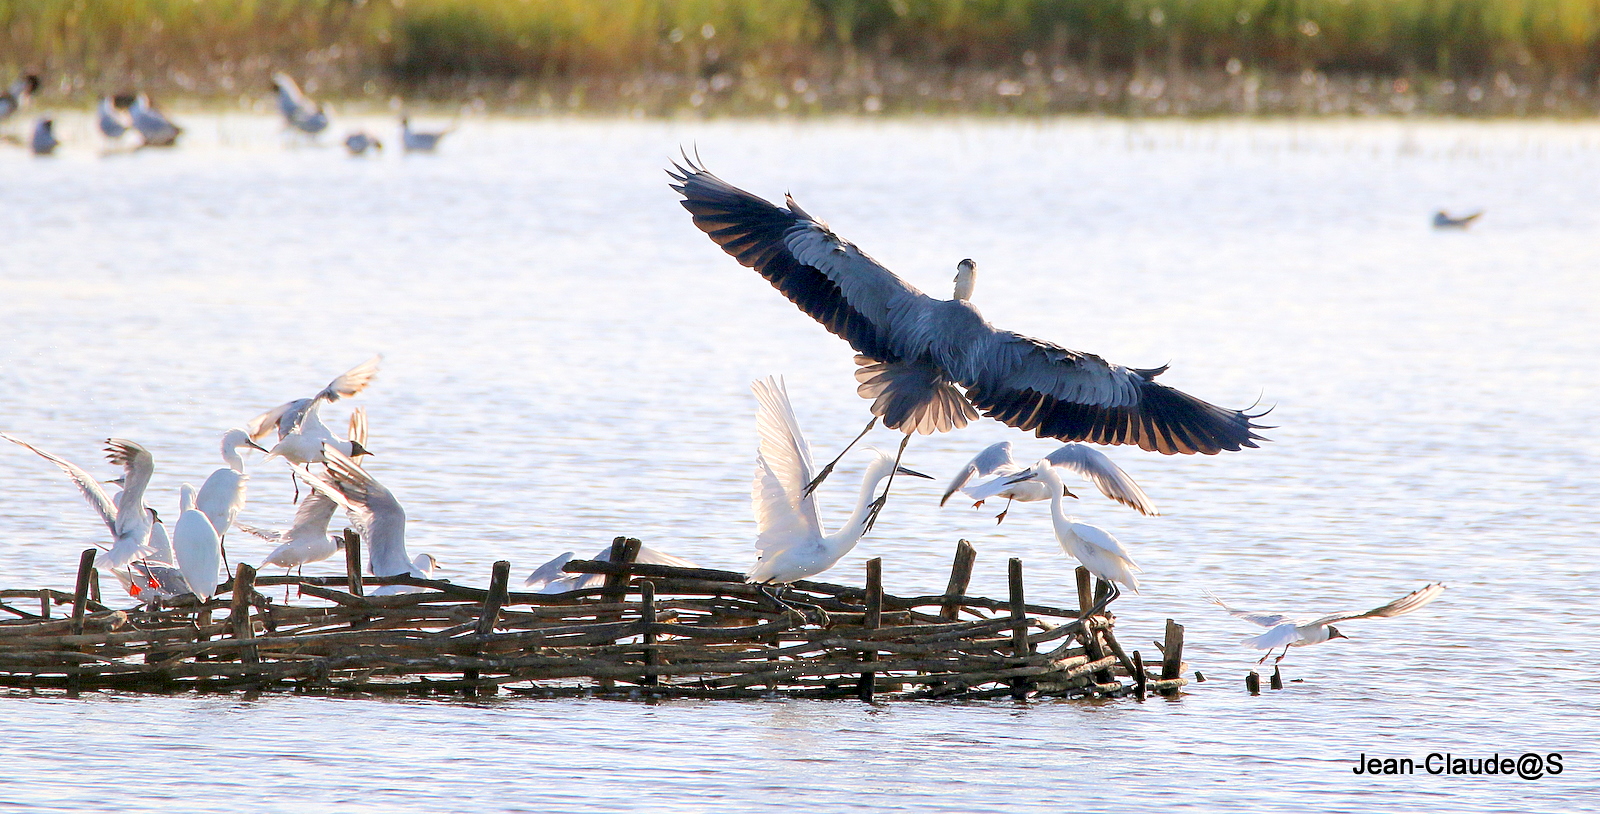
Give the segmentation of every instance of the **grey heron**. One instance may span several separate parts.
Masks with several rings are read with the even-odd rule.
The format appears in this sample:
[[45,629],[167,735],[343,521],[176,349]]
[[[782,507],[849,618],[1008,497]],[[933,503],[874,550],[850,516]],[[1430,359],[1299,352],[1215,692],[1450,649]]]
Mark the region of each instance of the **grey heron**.
[[282,71],[273,73],[272,85],[278,96],[278,104],[287,124],[309,135],[316,135],[326,128],[329,122],[327,114],[318,103],[313,101],[303,93],[293,78]]
[[[934,299],[908,284],[805,211],[788,195],[782,208],[726,182],[686,157],[668,173],[695,225],[738,262],[757,271],[803,311],[856,349],[858,394],[873,401],[871,412],[889,427],[907,433],[928,434],[962,428],[981,414],[1041,437],[1112,445],[1131,444],[1166,454],[1210,454],[1257,446],[1260,414],[1221,408],[1155,381],[1167,368],[1139,369],[1112,364],[1098,356],[996,328],[985,321],[971,301],[977,266],[970,258],[959,263],[952,300]],[[831,471],[831,462],[819,473],[818,481]]]
[[454,126],[438,132],[425,132],[413,130],[410,125],[408,117],[401,117],[401,142],[405,152],[434,152],[439,144],[443,137],[453,132]]
[[1471,225],[1475,220],[1482,216],[1482,211],[1459,217],[1450,216],[1446,211],[1440,210],[1435,213],[1432,224],[1435,229],[1464,229]]
[[[826,571],[854,548],[862,536],[871,528],[888,495],[872,497],[879,483],[895,472],[922,478],[931,477],[902,467],[887,454],[873,450],[874,457],[863,476],[857,504],[844,524],[831,534],[823,533],[816,495],[805,488],[813,481],[814,465],[782,380],[770,378],[751,384],[758,403],[757,425],[760,442],[752,488],[752,504],[758,531],[755,545],[759,557],[746,576],[747,583],[784,585]],[[767,596],[788,608],[775,594]]]
[[153,106],[146,94],[140,93],[135,98],[129,110],[132,125],[141,135],[144,146],[173,146],[183,129],[173,123],[168,117]]
[[[524,580],[524,588],[536,593],[551,594],[601,587],[605,580],[605,574],[588,574],[568,573],[562,570],[566,563],[575,558],[575,552],[568,551],[541,565]],[[634,562],[638,563],[664,565],[685,568],[698,568],[694,562],[648,546],[641,545]],[[610,544],[591,559],[610,563],[613,548]]]
[[71,478],[83,496],[107,525],[113,536],[113,544],[97,556],[95,566],[111,570],[126,570],[129,562],[155,553],[148,545],[153,523],[151,515],[143,501],[144,493],[154,470],[153,456],[139,444],[123,439],[107,439],[107,461],[123,468],[122,490],[115,500],[109,497],[98,481],[84,470],[68,461],[5,433],[0,433],[0,437],[22,446],[56,465]]
[[1139,590],[1137,579],[1132,573],[1140,570],[1117,539],[1109,532],[1097,526],[1080,522],[1077,518],[1066,514],[1063,506],[1064,486],[1056,467],[1042,460],[1012,482],[1019,482],[1034,479],[1043,484],[1050,497],[1053,526],[1058,542],[1065,552],[1077,559],[1093,574],[1109,583],[1113,601],[1120,593],[1115,583],[1125,584],[1137,594]]
[[4,92],[0,92],[0,123],[17,112],[21,107],[25,105],[39,86],[40,82],[39,77],[33,74],[28,74],[13,81]]
[[30,141],[30,148],[32,153],[37,156],[50,156],[60,143],[54,134],[53,125],[53,118],[43,117],[36,122]]
[[[940,502],[941,507],[958,491],[977,502],[975,508],[990,498],[1003,497],[1007,499],[1007,508],[996,517],[997,523],[1003,521],[1013,500],[1028,502],[1048,499],[1052,496],[1039,479],[1016,481],[1012,478],[1030,469],[1012,460],[1012,442],[1004,441],[987,447],[966,464],[950,482]],[[1146,515],[1159,515],[1154,504],[1134,480],[1103,453],[1084,444],[1068,443],[1049,453],[1039,463],[1064,468],[1077,474],[1094,485],[1104,496]],[[1077,498],[1070,490],[1063,487],[1064,496]],[[991,477],[983,483],[972,483],[976,478]]]
[[1205,593],[1209,600],[1234,616],[1268,629],[1266,633],[1244,640],[1245,644],[1268,652],[1257,663],[1265,662],[1275,648],[1283,647],[1283,653],[1274,661],[1281,662],[1291,646],[1308,646],[1339,638],[1351,638],[1335,628],[1335,623],[1371,618],[1383,618],[1405,615],[1420,609],[1438,597],[1446,587],[1441,583],[1433,583],[1391,602],[1364,612],[1341,612],[1314,618],[1295,618],[1284,614],[1262,613],[1234,609],[1209,592]]

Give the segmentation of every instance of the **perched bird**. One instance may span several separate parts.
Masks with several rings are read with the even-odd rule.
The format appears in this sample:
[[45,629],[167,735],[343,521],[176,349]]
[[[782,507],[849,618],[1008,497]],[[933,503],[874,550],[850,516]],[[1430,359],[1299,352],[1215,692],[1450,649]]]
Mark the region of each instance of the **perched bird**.
[[1471,225],[1475,220],[1482,216],[1482,211],[1460,217],[1451,217],[1444,209],[1435,213],[1432,223],[1435,229],[1464,229]]
[[382,152],[382,144],[379,139],[365,132],[357,132],[348,135],[344,142],[349,153],[353,156],[364,155],[369,149]]
[[8,434],[0,433],[0,437],[22,446],[56,465],[71,478],[83,496],[101,517],[111,531],[113,542],[109,549],[101,552],[96,559],[96,568],[126,570],[128,562],[154,554],[148,543],[152,530],[153,518],[143,503],[144,492],[153,473],[153,456],[138,444],[122,439],[107,439],[108,461],[123,468],[122,491],[113,502],[97,480],[80,467]]
[[317,415],[319,404],[357,395],[368,386],[377,373],[382,355],[376,356],[338,376],[316,395],[282,404],[252,419],[246,428],[251,439],[259,440],[276,428],[279,441],[269,452],[269,456],[281,456],[293,463],[323,462],[323,449],[325,444],[348,457],[372,454],[357,441],[337,439]]
[[[407,555],[405,536],[406,514],[390,491],[343,453],[329,444],[324,450],[327,480],[317,477],[303,464],[294,468],[316,490],[346,505],[353,521],[358,527],[368,551],[368,571],[377,577],[407,575],[431,580],[431,567],[423,567]],[[408,593],[423,590],[412,586],[388,585],[373,591],[373,595]]]
[[27,103],[40,84],[39,76],[33,74],[29,74],[15,80],[0,96],[0,123],[14,114]]
[[454,127],[438,132],[422,132],[411,130],[408,117],[401,117],[401,139],[403,148],[407,152],[431,152],[435,151],[441,139],[453,131]]
[[112,570],[112,574],[122,581],[127,592],[148,606],[192,592],[179,569],[169,564],[151,559],[131,562],[127,572]]
[[961,428],[981,414],[1042,437],[1106,444],[1133,444],[1160,453],[1208,454],[1257,446],[1260,415],[1219,407],[1154,381],[1166,368],[1136,369],[989,325],[971,302],[977,267],[971,259],[959,262],[952,300],[936,300],[908,284],[800,208],[790,196],[781,208],[725,182],[687,158],[668,172],[695,224],[728,254],[757,271],[800,308],[856,349],[858,394],[873,401],[871,411],[891,429],[926,434]]
[[328,117],[320,105],[305,96],[293,78],[281,71],[273,74],[272,81],[273,88],[277,92],[279,108],[289,125],[305,133],[312,135],[318,134],[328,126]]
[[1399,616],[1413,612],[1428,604],[1440,595],[1446,586],[1441,583],[1433,583],[1389,603],[1365,612],[1342,612],[1315,618],[1294,618],[1287,615],[1251,612],[1231,608],[1210,592],[1205,593],[1208,599],[1234,616],[1268,629],[1266,633],[1243,640],[1245,644],[1267,652],[1258,663],[1265,662],[1275,648],[1283,647],[1283,652],[1274,661],[1281,662],[1286,655],[1289,647],[1312,645],[1339,638],[1350,638],[1335,627],[1335,623],[1370,618]]
[[[226,466],[215,470],[202,485],[195,497],[195,507],[210,520],[219,539],[224,539],[233,522],[245,504],[249,476],[244,472],[244,462],[239,450],[246,447],[266,452],[264,448],[252,441],[245,430],[235,428],[227,431],[221,439],[221,455]],[[223,565],[227,566],[225,549],[223,549]]]
[[145,559],[149,562],[172,564],[174,560],[173,548],[170,538],[158,513],[153,509],[147,508],[151,521],[151,531],[148,543],[151,553]]
[[173,146],[183,130],[170,121],[168,117],[153,107],[147,95],[140,92],[135,98],[129,110],[132,125],[141,135],[144,146]]
[[128,130],[132,128],[131,117],[123,110],[130,104],[132,100],[107,95],[100,99],[97,110],[97,125],[104,136],[111,139],[118,139]]
[[1056,466],[1042,461],[1017,477],[1013,482],[1023,482],[1033,479],[1042,483],[1050,496],[1053,525],[1058,542],[1065,552],[1077,559],[1093,574],[1109,583],[1113,601],[1120,593],[1116,586],[1119,582],[1138,593],[1138,582],[1133,572],[1141,570],[1114,536],[1102,528],[1081,522],[1075,517],[1066,514],[1063,507],[1064,486]]
[[37,121],[30,142],[30,147],[33,154],[39,156],[51,155],[56,147],[60,144],[53,131],[53,120],[47,116]]
[[874,457],[863,476],[857,503],[848,520],[833,534],[823,534],[816,496],[804,490],[813,477],[813,461],[781,379],[770,378],[751,384],[758,403],[757,423],[760,442],[752,488],[752,502],[757,528],[757,561],[745,576],[748,582],[762,584],[786,584],[824,572],[854,548],[883,506],[883,499],[872,499],[878,483],[894,472],[922,478],[931,477],[899,466],[886,454],[873,450]]
[[198,599],[206,600],[215,594],[222,561],[221,541],[210,519],[198,509],[190,509],[181,515],[173,531],[172,546],[176,565],[189,589]]
[[[1012,442],[1006,441],[990,445],[967,463],[948,485],[941,501],[941,507],[957,490],[976,501],[974,508],[981,506],[988,498],[1007,497],[1007,508],[996,517],[997,523],[1003,521],[1013,500],[1028,502],[1044,500],[1052,497],[1038,478],[1015,483],[1013,477],[1030,469],[1012,460]],[[1102,494],[1145,515],[1159,515],[1154,504],[1131,477],[1101,452],[1086,445],[1069,443],[1052,452],[1039,462],[1073,471],[1096,486]],[[991,480],[981,483],[972,483],[973,479],[992,476]],[[1064,496],[1077,498],[1070,490],[1063,488]]]
[[[524,587],[535,593],[554,594],[602,587],[606,578],[604,574],[590,574],[568,573],[561,569],[575,557],[575,552],[568,551],[540,566],[525,579]],[[698,568],[696,564],[686,559],[646,546],[641,545],[634,562],[685,568]],[[591,559],[611,563],[612,546],[608,545]]]

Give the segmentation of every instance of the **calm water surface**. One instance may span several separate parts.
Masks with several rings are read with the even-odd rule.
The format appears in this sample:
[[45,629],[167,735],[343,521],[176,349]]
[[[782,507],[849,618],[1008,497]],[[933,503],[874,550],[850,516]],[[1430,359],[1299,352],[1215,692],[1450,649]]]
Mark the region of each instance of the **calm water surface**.
[[[1075,513],[1115,531],[1145,568],[1144,593],[1118,602],[1121,639],[1140,647],[1172,616],[1189,626],[1188,660],[1211,677],[1178,702],[920,704],[625,702],[507,699],[483,703],[214,697],[0,698],[0,806],[7,810],[568,810],[743,811],[764,807],[962,812],[1163,809],[1524,811],[1555,808],[1596,786],[1596,502],[1600,286],[1600,126],[1540,124],[973,122],[663,124],[472,119],[435,156],[351,161],[338,149],[286,143],[268,118],[192,116],[184,149],[102,157],[83,120],[62,125],[77,140],[51,161],[0,153],[0,426],[111,477],[98,448],[112,434],[141,441],[158,459],[151,504],[175,512],[177,486],[216,469],[219,433],[381,351],[385,369],[360,401],[371,413],[374,470],[408,508],[411,550],[434,552],[454,580],[481,585],[497,558],[526,571],[564,549],[589,553],[623,532],[717,568],[751,561],[752,378],[782,373],[813,446],[835,450],[866,420],[847,349],[691,227],[661,172],[681,144],[694,146],[719,175],[773,199],[785,192],[916,285],[944,297],[959,258],[979,260],[978,304],[993,322],[1139,367],[1173,363],[1164,381],[1225,405],[1273,404],[1271,444],[1242,454],[1183,459],[1112,449],[1165,512],[1147,519],[1087,495]],[[1005,558],[1025,557],[1032,598],[1069,602],[1071,577],[1040,506],[1021,506],[997,529],[989,512],[936,504],[942,483],[905,483],[874,533],[829,576],[858,582],[864,559],[882,555],[891,592],[940,591],[958,537],[980,549],[976,591],[1002,593]],[[0,585],[68,587],[79,551],[105,532],[58,471],[19,448],[0,449]],[[1241,686],[1254,657],[1237,642],[1251,631],[1203,602],[1205,587],[1248,607],[1311,613],[1372,606],[1439,579],[1451,590],[1413,617],[1350,624],[1353,639],[1291,654],[1287,689],[1252,699]],[[1354,777],[1357,755],[1422,758],[1433,751],[1470,755],[1563,752],[1567,771],[1535,782],[1496,777]],[[944,478],[983,445],[1010,438],[1030,457],[1053,447],[989,422],[912,443],[906,463]],[[292,514],[285,470],[256,466],[246,522],[282,527]],[[1427,222],[1437,208],[1489,212],[1471,232],[1435,233]],[[825,489],[824,521],[836,524],[853,495],[853,468]]]

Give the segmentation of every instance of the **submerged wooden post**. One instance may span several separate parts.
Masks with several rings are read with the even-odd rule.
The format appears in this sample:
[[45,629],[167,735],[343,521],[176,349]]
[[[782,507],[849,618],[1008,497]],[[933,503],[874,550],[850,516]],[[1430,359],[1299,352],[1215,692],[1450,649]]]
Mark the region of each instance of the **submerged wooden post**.
[[[1164,658],[1161,676],[1163,680],[1180,678],[1183,652],[1184,627],[1171,618],[1166,620],[1165,643],[1163,648]],[[1178,692],[1177,688],[1165,692],[1168,696],[1176,696]]]
[[72,614],[70,628],[72,635],[81,635],[83,631],[85,613],[87,604],[92,574],[95,570],[94,563],[98,553],[97,549],[91,548],[83,551],[80,556],[80,562],[75,585]]
[[47,620],[52,618],[52,599],[49,591],[41,591],[40,598],[40,603],[41,607],[40,614],[41,618]]
[[[600,600],[608,605],[625,602],[630,579],[630,567],[635,561],[642,543],[638,539],[619,536],[613,540],[609,556],[610,561],[621,568],[615,573],[606,575]],[[596,616],[598,621],[614,622],[622,618],[621,610]],[[612,678],[602,678],[599,682],[601,691],[610,691],[616,686]]]
[[1260,695],[1260,676],[1254,669],[1247,674],[1245,681],[1246,689],[1253,695]]
[[956,621],[959,615],[960,605],[958,597],[965,595],[969,585],[976,555],[975,549],[967,540],[961,539],[958,543],[944,600],[940,612],[940,618],[949,621]]
[[[1031,653],[1027,639],[1026,610],[1022,563],[1021,558],[1010,558],[1008,564],[1008,582],[1011,620],[1013,620],[1012,639],[1014,654],[1018,659],[1024,659]],[[1024,677],[1011,678],[1012,697],[1017,700],[1025,699],[1027,694],[1027,683]]]
[[1271,675],[1269,684],[1271,689],[1275,690],[1279,690],[1283,689],[1283,682],[1279,666],[1275,663],[1273,674]]
[[657,637],[656,629],[657,617],[655,602],[655,589],[653,581],[645,580],[640,583],[641,619],[644,625],[643,639],[645,668],[643,682],[646,687],[658,687],[658,677],[653,669],[657,663],[657,654],[655,646]]
[[[253,630],[250,618],[250,600],[253,592],[256,570],[247,563],[241,562],[236,565],[229,619],[233,639],[246,639],[253,638]],[[255,664],[260,661],[255,646],[248,646],[240,649],[240,662],[246,664]]]
[[1085,566],[1080,566],[1075,569],[1075,575],[1080,614],[1086,617],[1094,605],[1094,577]]
[[[1088,617],[1095,604],[1095,578],[1086,567],[1080,566],[1075,569],[1075,576],[1082,629],[1078,637],[1084,648],[1085,654],[1093,663],[1105,657],[1105,650]],[[1101,684],[1109,683],[1115,680],[1108,668],[1094,672],[1094,682]]]
[[1132,662],[1134,669],[1135,692],[1138,700],[1143,701],[1146,697],[1146,690],[1147,678],[1142,658],[1140,651],[1135,650],[1132,654]]
[[360,535],[348,528],[343,531],[344,547],[346,558],[347,582],[349,593],[355,596],[363,596],[363,590],[360,543]]
[[[500,560],[492,565],[491,580],[475,628],[475,632],[479,637],[492,634],[501,609],[508,598],[508,587],[510,568],[510,561]],[[477,681],[480,677],[480,671],[476,668],[468,668],[463,671],[463,679],[470,682]],[[464,687],[463,694],[467,696],[477,696],[477,690],[475,686]]]
[[[862,625],[863,629],[872,630],[880,627],[883,592],[881,578],[882,558],[874,558],[866,563],[867,571],[864,620]],[[872,703],[875,691],[875,671],[862,671],[858,685],[858,696],[863,702]],[[864,654],[863,661],[869,664],[877,661],[877,651],[873,650]]]

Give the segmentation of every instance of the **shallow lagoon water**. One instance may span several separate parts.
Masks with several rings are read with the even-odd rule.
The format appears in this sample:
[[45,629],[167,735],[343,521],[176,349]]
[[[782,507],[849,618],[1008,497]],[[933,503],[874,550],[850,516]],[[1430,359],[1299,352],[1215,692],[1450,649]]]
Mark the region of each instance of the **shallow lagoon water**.
[[[696,148],[715,173],[774,200],[785,192],[915,285],[944,297],[959,258],[980,262],[977,302],[992,322],[1139,367],[1173,364],[1162,380],[1220,404],[1274,406],[1264,448],[1205,459],[1109,449],[1165,512],[1145,519],[1089,493],[1074,512],[1116,532],[1143,567],[1144,593],[1118,601],[1120,639],[1147,652],[1169,615],[1188,626],[1188,661],[1209,676],[1181,700],[944,704],[621,702],[590,700],[384,701],[275,696],[0,698],[0,801],[9,811],[120,808],[424,811],[444,809],[746,811],[761,805],[964,812],[1104,808],[1523,811],[1548,808],[1593,785],[1597,486],[1596,400],[1600,127],[1585,124],[861,121],[761,124],[470,119],[438,155],[351,160],[340,149],[286,140],[264,116],[194,116],[183,149],[104,156],[82,122],[62,125],[75,139],[53,160],[2,152],[0,427],[109,476],[98,449],[106,436],[135,438],[157,456],[151,505],[175,510],[177,486],[216,469],[219,433],[381,351],[385,369],[366,394],[377,474],[408,507],[411,550],[435,553],[453,580],[481,585],[497,558],[524,572],[564,549],[590,553],[624,532],[712,567],[740,568],[752,559],[748,487],[754,452],[752,378],[782,373],[818,454],[848,441],[868,415],[852,387],[850,351],[692,228],[661,173],[681,144]],[[1069,601],[1072,575],[1040,506],[1018,506],[998,529],[989,510],[937,505],[941,482],[901,482],[875,531],[828,576],[853,583],[878,555],[891,593],[940,591],[958,537],[979,547],[975,591],[1001,595],[1006,557],[1025,558],[1031,599]],[[77,554],[104,531],[56,469],[20,449],[0,450],[0,585],[68,587]],[[1311,613],[1372,606],[1438,579],[1451,589],[1415,616],[1350,624],[1353,639],[1295,651],[1285,663],[1287,689],[1251,698],[1241,684],[1255,657],[1237,642],[1254,631],[1204,603],[1205,587],[1242,606]],[[1563,752],[1567,769],[1557,777],[1354,777],[1357,755],[1422,758],[1433,751],[1472,755]],[[980,447],[1009,437],[1029,456],[1053,445],[985,421],[956,434],[913,440],[906,463],[944,478]],[[255,467],[246,522],[283,526],[291,515],[287,473],[271,464]],[[825,488],[824,524],[837,523],[853,497],[859,459]],[[1468,232],[1429,229],[1436,208],[1488,211]]]

